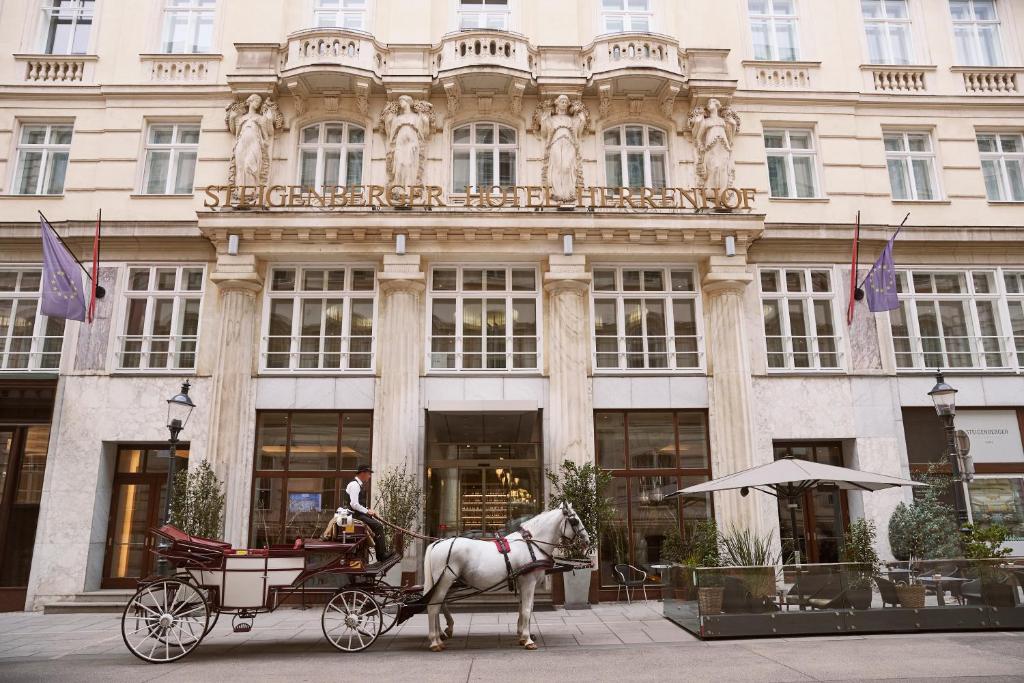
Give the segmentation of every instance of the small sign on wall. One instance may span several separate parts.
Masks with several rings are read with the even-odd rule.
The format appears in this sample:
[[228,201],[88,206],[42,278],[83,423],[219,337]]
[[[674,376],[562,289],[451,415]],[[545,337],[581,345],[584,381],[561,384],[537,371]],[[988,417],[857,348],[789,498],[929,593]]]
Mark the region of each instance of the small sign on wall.
[[966,432],[970,440],[971,448],[970,453],[976,463],[1020,463],[1024,468],[1024,451],[1017,414],[1014,410],[961,410],[956,413],[956,426]]

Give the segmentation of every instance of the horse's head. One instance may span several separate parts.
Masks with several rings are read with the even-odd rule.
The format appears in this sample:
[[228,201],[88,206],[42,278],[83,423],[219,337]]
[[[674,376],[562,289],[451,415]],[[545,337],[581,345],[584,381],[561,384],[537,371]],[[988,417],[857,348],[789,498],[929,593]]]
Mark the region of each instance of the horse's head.
[[591,542],[589,535],[582,522],[569,502],[563,502],[561,506],[561,511],[565,519],[562,534],[563,539],[567,541],[573,541],[579,539],[584,546],[589,546]]

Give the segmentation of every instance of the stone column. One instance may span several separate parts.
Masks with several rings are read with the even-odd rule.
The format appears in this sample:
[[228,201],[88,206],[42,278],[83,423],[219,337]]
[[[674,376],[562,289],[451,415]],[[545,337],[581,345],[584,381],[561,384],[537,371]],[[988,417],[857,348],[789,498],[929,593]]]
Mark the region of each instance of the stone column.
[[[705,332],[709,379],[709,427],[713,479],[754,466],[751,399],[752,388],[743,299],[746,288],[753,278],[741,257],[711,256],[708,261],[706,273],[702,281],[706,323]],[[714,493],[716,519],[720,528],[736,527],[762,533],[768,528],[761,514],[756,494],[743,498],[737,490]]]
[[549,259],[549,268],[544,277],[544,289],[547,295],[546,338],[546,360],[549,382],[546,427],[547,465],[554,469],[565,459],[581,464],[595,461],[592,384],[589,377],[590,361],[590,338],[588,304],[591,275],[586,270],[585,256],[552,255]]
[[254,391],[253,364],[257,351],[257,297],[263,284],[255,255],[232,255],[220,254],[210,279],[217,284],[220,297],[219,329],[216,338],[217,349],[214,368],[208,457],[217,474],[225,483],[225,540],[243,548],[247,545],[252,490],[253,454],[247,446],[252,425]]

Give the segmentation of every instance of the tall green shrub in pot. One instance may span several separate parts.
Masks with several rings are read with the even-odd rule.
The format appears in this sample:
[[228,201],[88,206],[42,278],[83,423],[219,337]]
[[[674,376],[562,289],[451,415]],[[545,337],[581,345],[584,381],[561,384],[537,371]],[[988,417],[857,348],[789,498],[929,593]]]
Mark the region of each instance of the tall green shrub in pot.
[[205,459],[196,467],[179,470],[175,475],[173,491],[170,503],[169,523],[190,534],[210,538],[219,538],[222,527],[222,517],[225,501],[222,485],[209,463]]
[[[408,472],[405,464],[389,467],[374,478],[372,486],[376,502],[375,507],[378,514],[390,524],[412,531],[418,531],[421,511],[425,508],[425,494],[417,476]],[[404,539],[396,539],[397,532],[389,526],[385,526],[388,537],[389,546],[399,552],[404,553]]]

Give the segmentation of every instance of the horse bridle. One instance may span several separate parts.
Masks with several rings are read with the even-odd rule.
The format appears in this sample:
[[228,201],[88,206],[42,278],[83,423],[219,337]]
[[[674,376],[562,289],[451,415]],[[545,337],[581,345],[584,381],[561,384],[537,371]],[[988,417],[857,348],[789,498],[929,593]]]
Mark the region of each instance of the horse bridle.
[[[568,505],[564,503],[561,507],[565,521],[563,522],[562,533],[562,538],[569,541],[575,540],[579,535],[579,529],[582,525],[582,523],[575,511],[570,512]],[[570,526],[573,530],[573,535],[571,538],[566,535],[566,526]]]

